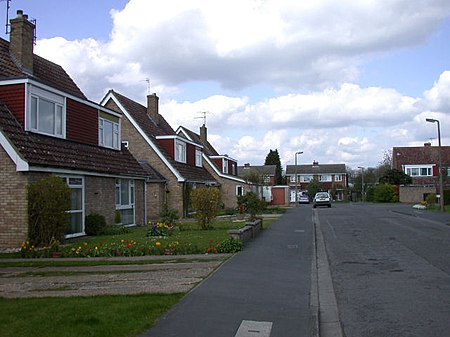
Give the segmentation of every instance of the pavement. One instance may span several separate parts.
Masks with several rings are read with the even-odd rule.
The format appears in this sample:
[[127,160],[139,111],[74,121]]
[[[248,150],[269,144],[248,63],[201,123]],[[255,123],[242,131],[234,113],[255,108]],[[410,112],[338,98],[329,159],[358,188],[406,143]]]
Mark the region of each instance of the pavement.
[[157,336],[210,337],[245,337],[249,336],[262,337],[287,337],[312,336],[316,333],[315,328],[317,317],[311,309],[315,299],[310,295],[316,293],[315,282],[311,280],[311,271],[313,267],[314,231],[310,207],[300,208],[288,210],[288,212],[246,245],[243,251],[228,260],[208,278],[190,292],[175,306],[158,320],[153,327],[140,336],[143,337]]

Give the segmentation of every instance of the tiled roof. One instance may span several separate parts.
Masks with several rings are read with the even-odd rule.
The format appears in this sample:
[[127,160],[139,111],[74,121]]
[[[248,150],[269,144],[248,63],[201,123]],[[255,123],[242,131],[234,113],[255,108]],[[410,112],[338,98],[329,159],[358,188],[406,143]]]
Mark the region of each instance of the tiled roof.
[[219,156],[219,154],[215,149],[209,142],[210,141],[203,142],[200,136],[196,133],[184,127],[181,127],[188,135],[192,140],[195,143],[203,145],[203,152],[208,156]]
[[139,161],[139,163],[145,171],[147,176],[147,180],[153,182],[165,182],[166,180],[166,178],[162,175],[155,169],[152,167],[148,161]]
[[30,78],[82,99],[87,99],[86,97],[62,67],[39,56],[33,54],[33,74],[31,75],[21,70],[16,64],[10,55],[9,50],[9,42],[0,38],[0,80],[4,79],[25,78]]
[[205,168],[201,167],[192,166],[175,161],[171,157],[164,149],[156,138],[156,136],[172,135],[173,137],[176,133],[163,117],[162,115],[159,115],[159,122],[157,125],[147,113],[147,108],[140,104],[112,90],[109,92],[114,95],[131,116],[138,124],[144,132],[153,142],[157,146],[159,151],[163,154],[165,158],[180,174],[185,179],[190,182],[215,182],[215,180]]
[[266,175],[275,176],[276,172],[276,165],[262,165],[260,166],[239,166],[238,169],[238,176],[242,176],[241,177],[245,176],[252,171],[262,175]]
[[[431,146],[411,147],[393,147],[393,167],[402,170],[401,165],[417,165],[438,164],[438,152],[439,146]],[[450,165],[450,146],[442,146],[442,161],[443,165]]]
[[144,177],[146,173],[140,165],[134,158],[127,149],[124,148],[120,151],[70,141],[53,137],[25,131],[4,103],[0,101],[0,130],[6,137],[21,157],[24,160],[31,166],[47,167],[57,169],[65,169],[115,175],[140,176]]
[[[346,168],[345,164],[318,164],[316,165],[297,165],[297,174],[334,174],[332,173],[339,174],[346,174]],[[287,165],[286,174],[295,174],[295,165]]]

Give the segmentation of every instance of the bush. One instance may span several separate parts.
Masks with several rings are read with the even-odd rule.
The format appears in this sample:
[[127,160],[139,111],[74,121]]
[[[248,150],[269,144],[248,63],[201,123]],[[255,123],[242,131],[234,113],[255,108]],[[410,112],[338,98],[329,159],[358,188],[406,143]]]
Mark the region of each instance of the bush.
[[70,221],[70,214],[66,212],[70,210],[70,198],[71,194],[70,189],[62,179],[54,175],[49,175],[28,187],[29,240],[32,245],[37,246],[49,246],[55,240],[63,242],[65,233],[67,232]]
[[199,224],[202,229],[207,229],[211,228],[210,224],[217,215],[219,211],[220,207],[220,192],[218,188],[213,188],[203,187],[192,190],[191,195],[192,206],[196,212],[196,216]]
[[174,224],[174,223],[179,217],[178,211],[174,209],[170,209],[167,204],[164,204],[163,209],[160,215],[161,222],[167,225]]
[[256,194],[252,192],[249,192],[244,195],[238,197],[238,205],[244,207],[245,211],[249,213],[252,219],[253,219],[257,216],[256,215],[261,213],[266,207],[266,203],[264,201],[260,200]]
[[217,247],[217,252],[220,253],[236,253],[242,250],[243,248],[243,243],[239,240],[231,238],[228,238],[220,243]]
[[398,202],[399,200],[397,193],[397,191],[396,186],[387,184],[380,184],[375,187],[373,197],[375,202]]
[[437,197],[435,193],[431,193],[427,195],[425,200],[428,205],[432,205],[436,203],[437,199]]
[[93,213],[88,215],[85,217],[85,233],[88,235],[92,236],[96,236],[104,233],[106,226],[106,221],[104,216],[97,213]]

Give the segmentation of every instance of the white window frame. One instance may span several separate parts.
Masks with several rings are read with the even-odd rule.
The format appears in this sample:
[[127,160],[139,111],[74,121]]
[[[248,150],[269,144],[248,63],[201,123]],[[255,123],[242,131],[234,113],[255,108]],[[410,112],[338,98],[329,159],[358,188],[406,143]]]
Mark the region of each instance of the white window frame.
[[336,174],[334,177],[334,181],[337,182],[342,182],[343,178],[343,175],[341,174]]
[[433,164],[430,164],[426,165],[404,165],[404,173],[410,176],[411,177],[432,177],[433,175]]
[[[70,210],[66,212],[72,215],[73,214],[81,214],[81,227],[82,231],[78,233],[74,233],[66,234],[64,238],[71,238],[80,236],[85,235],[85,184],[84,177],[80,176],[60,176],[66,182],[67,186],[71,189],[81,189],[81,209],[75,210]],[[74,181],[76,179],[81,179],[81,184],[75,184]]]
[[[62,96],[42,89],[35,86],[29,85],[26,114],[25,121],[26,119],[26,130],[59,138],[66,138],[66,99]],[[40,121],[43,117],[43,111],[40,110],[40,102],[46,102],[53,105],[53,131],[49,132],[43,129],[43,125]],[[32,110],[35,105],[36,111]],[[35,100],[36,104],[32,104]],[[60,122],[56,121],[60,118]],[[59,123],[60,128],[57,127]]]
[[[133,212],[133,219],[132,223],[128,223],[124,225],[135,225],[135,181],[132,179],[128,179],[116,178],[115,183],[115,196],[116,210],[122,213],[121,211],[132,210]],[[121,183],[126,181],[128,190],[127,192],[128,200],[126,203],[122,198],[122,186],[124,185]]]
[[175,155],[174,156],[175,161],[183,163],[186,163],[186,143],[178,139],[175,139],[174,146],[175,147],[174,150]]
[[242,196],[244,194],[243,187],[242,185],[237,185],[236,188],[236,196]]
[[195,155],[195,165],[198,167],[202,167],[202,150],[200,148],[196,148]]
[[332,177],[331,175],[327,175],[323,174],[325,175],[319,175],[319,182],[330,182],[332,181]]
[[228,174],[229,170],[228,169],[228,159],[223,158],[222,161],[222,172],[226,174]]
[[308,183],[312,181],[313,179],[313,175],[300,175],[300,182],[308,182]]
[[[120,143],[121,145],[120,136],[120,124],[110,120],[100,117],[99,116],[98,133],[98,138],[99,145],[105,147],[115,149],[120,149]],[[105,124],[111,124],[111,137],[110,142],[112,143],[107,142],[105,131]]]
[[290,175],[290,181],[291,183],[295,183],[296,182],[295,175]]

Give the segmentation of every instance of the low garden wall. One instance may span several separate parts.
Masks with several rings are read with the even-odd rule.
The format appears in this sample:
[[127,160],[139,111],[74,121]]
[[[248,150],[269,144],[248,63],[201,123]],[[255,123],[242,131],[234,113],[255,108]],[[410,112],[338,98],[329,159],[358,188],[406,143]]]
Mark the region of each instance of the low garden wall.
[[239,240],[243,243],[247,242],[248,241],[257,236],[262,229],[262,219],[258,219],[252,222],[246,222],[244,227],[243,227],[239,229],[228,230],[228,233],[231,238]]

